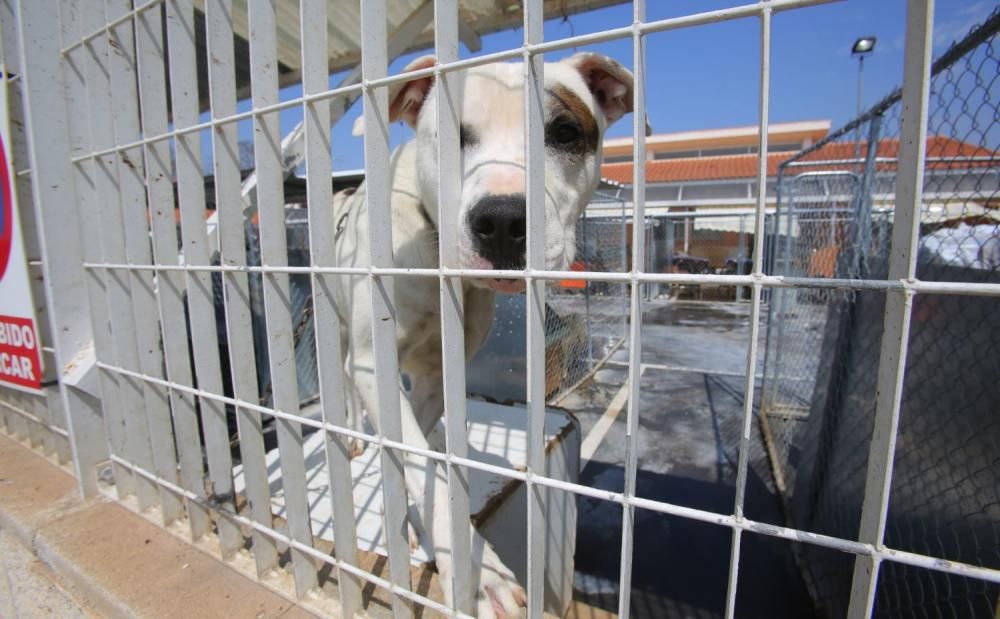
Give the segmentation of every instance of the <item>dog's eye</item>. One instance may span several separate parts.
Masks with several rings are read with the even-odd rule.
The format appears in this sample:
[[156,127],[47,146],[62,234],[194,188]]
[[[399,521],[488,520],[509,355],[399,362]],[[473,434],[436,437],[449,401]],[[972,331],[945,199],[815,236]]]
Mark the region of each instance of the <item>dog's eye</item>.
[[472,129],[463,123],[460,127],[460,145],[461,149],[478,144],[479,140],[478,134]]
[[582,136],[582,132],[579,126],[574,123],[566,121],[556,122],[551,128],[550,133],[552,143],[564,145],[571,144],[579,140]]

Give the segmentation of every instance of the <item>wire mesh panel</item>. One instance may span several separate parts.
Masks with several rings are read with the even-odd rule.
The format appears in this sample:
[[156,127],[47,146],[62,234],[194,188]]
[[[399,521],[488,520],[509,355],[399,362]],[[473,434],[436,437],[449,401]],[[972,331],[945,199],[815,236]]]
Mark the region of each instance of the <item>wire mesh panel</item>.
[[[1000,533],[996,510],[1000,481],[995,456],[1000,431],[995,414],[1000,405],[995,379],[1000,368],[1000,315],[995,300],[939,296],[914,298],[899,425],[885,533],[886,545],[993,568],[1000,566]],[[872,435],[877,390],[878,342],[883,336],[884,292],[823,290],[777,290],[772,297],[762,411],[771,431],[778,474],[783,478],[792,521],[797,526],[828,535],[846,536],[857,530],[863,502],[868,443]],[[1000,179],[1000,128],[994,83],[1000,69],[996,39],[1000,14],[995,12],[935,62],[930,86],[925,173],[922,188],[916,275],[923,282],[1000,283],[1000,211],[996,211]],[[869,279],[888,277],[889,241],[896,221],[892,208],[899,166],[901,102],[896,92],[829,140],[785,165],[778,216],[771,234],[773,272],[796,276]],[[999,586],[895,565],[882,571],[874,604],[875,616],[991,616],[996,612]],[[803,549],[799,560],[819,610],[833,617],[845,614],[851,585],[852,562]],[[829,220],[814,224],[816,213]]]
[[[772,271],[790,276],[817,278],[851,277],[843,272],[843,261],[849,261],[848,253],[856,247],[851,236],[853,207],[860,192],[861,175],[853,170],[812,172],[805,171],[780,183],[781,200],[776,217],[772,219],[768,243]],[[794,443],[786,433],[796,431],[797,422],[808,415],[820,365],[828,356],[816,354],[827,326],[829,307],[852,293],[834,289],[774,290],[770,295],[767,345],[762,405],[772,423],[771,427],[781,438],[776,442],[784,460],[789,458],[788,448]],[[782,471],[781,475],[790,479],[794,471]]]
[[[543,19],[559,14],[559,1],[503,5],[521,16],[523,45],[490,54],[460,58],[460,2],[441,0],[401,13],[402,4],[367,0],[337,18],[326,1],[169,0],[41,3],[14,1],[18,47],[26,52],[24,105],[31,163],[45,161],[73,183],[32,183],[32,199],[48,249],[47,296],[54,300],[55,367],[88,364],[94,397],[78,397],[81,387],[61,375],[60,392],[81,490],[92,494],[99,469],[106,494],[167,524],[183,520],[192,541],[206,538],[231,565],[249,547],[255,577],[321,612],[464,616],[525,608],[533,619],[552,609],[553,593],[572,594],[576,498],[604,502],[621,515],[613,604],[622,618],[633,614],[633,563],[644,519],[652,514],[718,528],[729,541],[724,615],[736,616],[745,533],[794,544],[818,608],[833,615],[904,615],[916,609],[995,614],[997,587],[995,426],[996,327],[996,111],[991,99],[996,15],[928,74],[931,2],[910,0],[903,93],[783,166],[778,215],[766,218],[764,191],[745,215],[647,214],[645,201],[647,36],[743,18],[759,27],[758,153],[768,153],[772,16],[823,0],[772,0],[650,21],[643,0],[635,1],[627,26],[546,42]],[[674,297],[681,288],[751,301],[732,502],[717,511],[639,494],[644,303],[655,296]],[[508,262],[463,260],[460,234],[495,237],[496,222],[478,228],[459,218],[464,186],[462,146],[478,139],[463,124],[459,85],[474,70],[510,71],[509,108],[522,126],[503,136],[524,189],[501,200],[523,210],[503,231],[520,253]],[[551,142],[573,141],[546,96],[565,72],[605,125],[631,111],[634,171],[631,213],[614,198],[577,220],[550,206],[549,178],[562,170]],[[623,418],[621,488],[609,490],[579,483],[580,445],[563,440],[579,428],[569,414],[546,407],[592,374],[621,346],[628,373],[614,400]],[[466,359],[485,331],[468,316],[493,310],[495,290],[526,293],[502,297],[514,318],[492,325],[504,337],[522,342],[523,407],[484,408],[466,395],[479,387]],[[762,420],[777,429],[775,468],[792,509],[789,526],[753,521],[745,512],[755,414],[759,332],[766,301],[769,314]],[[331,195],[328,122],[360,97],[366,183],[354,193]],[[340,86],[329,88],[325,47],[338,19],[353,19],[366,35],[354,47],[361,65]],[[618,38],[632,43],[632,71],[584,52],[554,68],[544,55]],[[416,103],[435,106],[413,144],[391,153],[389,127]],[[389,75],[389,62],[431,22],[437,58],[422,58],[401,75]],[[241,185],[237,128],[252,124],[255,173]],[[287,201],[283,179],[305,158],[307,207]],[[471,505],[492,484],[503,488],[483,502],[511,519],[487,541],[490,513],[473,514]],[[86,238],[60,244],[55,216],[70,207]],[[211,147],[216,213],[208,213],[201,154]],[[18,434],[31,412],[1,407],[5,430]],[[407,357],[423,335],[433,382]],[[550,260],[550,247],[573,230],[568,264]],[[285,140],[281,113],[295,107],[306,120]],[[473,440],[517,454],[517,461],[475,452]],[[767,157],[758,158],[756,188],[767,186]],[[425,429],[413,409],[422,405],[437,413]],[[278,90],[288,79],[303,79],[303,94]],[[82,335],[65,325],[74,311],[88,327]],[[432,308],[415,322],[413,307]]]

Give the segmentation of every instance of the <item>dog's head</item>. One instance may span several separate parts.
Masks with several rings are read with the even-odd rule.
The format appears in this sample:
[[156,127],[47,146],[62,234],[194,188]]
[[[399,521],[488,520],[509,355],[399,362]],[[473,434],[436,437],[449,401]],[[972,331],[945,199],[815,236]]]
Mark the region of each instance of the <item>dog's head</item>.
[[[461,203],[455,211],[460,219],[459,252],[462,268],[489,269],[524,269],[526,242],[524,74],[522,63],[496,63],[453,74],[447,82],[461,105]],[[612,59],[593,53],[579,53],[559,62],[544,64],[545,213],[545,268],[564,271],[573,260],[575,249],[575,224],[599,182],[603,135],[608,126],[632,110],[633,75]],[[434,77],[419,77],[390,90],[390,121],[403,120],[417,131],[419,184],[431,218],[436,220],[438,198],[437,101]],[[524,289],[524,281],[487,278],[474,283],[503,292],[517,292]],[[426,56],[409,63],[405,72],[434,66],[434,57]]]

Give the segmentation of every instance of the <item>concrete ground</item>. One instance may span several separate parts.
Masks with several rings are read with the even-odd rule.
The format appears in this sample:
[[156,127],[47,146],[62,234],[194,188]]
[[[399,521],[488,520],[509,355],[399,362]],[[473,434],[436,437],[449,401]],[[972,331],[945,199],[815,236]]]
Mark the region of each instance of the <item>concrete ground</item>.
[[[637,495],[728,515],[733,512],[739,441],[743,422],[746,358],[750,332],[750,304],[654,301],[644,303],[641,361],[643,365],[636,439],[638,452]],[[631,604],[633,617],[720,617],[724,615],[732,537],[730,529],[647,511],[636,511]],[[741,617],[804,617],[813,612],[803,584],[792,560],[791,543],[751,534],[743,534],[735,614]],[[608,427],[608,406],[625,383],[629,350],[623,346],[591,381],[561,404],[579,417],[584,436],[603,425],[607,432],[583,466],[581,483],[603,489],[623,491],[626,409],[617,415]],[[621,508],[609,502],[580,498],[576,561],[578,597],[600,607],[616,609],[621,545]],[[745,514],[754,520],[785,524],[759,432],[754,423],[749,461]],[[763,336],[761,332],[759,362],[763,357]]]
[[81,501],[72,475],[26,446],[5,435],[0,435],[0,618],[97,617],[202,618],[231,617],[298,619],[315,615],[209,556],[210,544],[201,550],[122,506],[100,497]]
[[[733,514],[739,441],[742,431],[750,307],[748,303],[653,300],[644,302],[641,361],[643,365],[637,437],[638,460],[637,495],[725,514]],[[732,538],[728,528],[641,510],[636,512],[631,602],[633,618],[718,617],[724,616]],[[584,440],[581,484],[614,491],[623,491],[627,398],[624,390],[629,355],[627,341],[592,379],[558,403],[580,419]],[[792,543],[754,534],[743,534],[736,606],[737,617],[807,617],[815,614],[792,557]],[[609,502],[581,497],[578,501],[576,598],[607,611],[617,611],[621,545],[621,507]],[[503,337],[488,343],[486,353],[475,360],[469,373],[469,389],[486,388],[492,397],[517,399],[523,388],[523,304],[498,314],[497,328]],[[768,523],[786,524],[756,421],[752,428],[745,510],[747,517]],[[591,299],[592,328],[622,333],[621,304],[617,298]],[[583,296],[565,295],[548,299],[550,313],[583,315]],[[762,370],[764,329],[760,329],[758,375]],[[520,297],[508,297],[508,304],[518,304]]]

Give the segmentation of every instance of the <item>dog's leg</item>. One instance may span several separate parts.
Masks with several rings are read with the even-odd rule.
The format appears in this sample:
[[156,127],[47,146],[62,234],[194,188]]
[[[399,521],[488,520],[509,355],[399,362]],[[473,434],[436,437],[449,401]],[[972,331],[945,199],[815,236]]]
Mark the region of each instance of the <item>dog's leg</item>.
[[[364,412],[361,400],[350,370],[352,363],[348,354],[344,362],[346,392],[347,428],[359,432],[364,432]],[[351,459],[358,457],[364,452],[366,445],[364,441],[358,438],[351,438],[349,442],[350,454]]]
[[[429,534],[442,588],[449,603],[454,599],[451,590],[453,570],[469,567],[453,565],[448,507],[449,503],[446,472],[435,461],[415,454],[407,454],[405,458],[405,476],[407,489],[423,519],[421,530]],[[490,545],[472,527],[471,542],[474,581],[478,617],[487,619],[519,616],[527,597],[513,574],[503,563]],[[353,370],[352,378],[364,405],[374,423],[380,427],[376,403],[376,387],[371,364],[356,358],[350,366]],[[419,425],[409,401],[400,390],[400,405],[403,441],[413,447],[429,450],[430,446]]]
[[[350,429],[360,432],[364,431],[364,412],[359,394],[355,388],[350,389],[349,404],[351,413],[348,420]],[[361,455],[364,451],[366,447],[366,443],[361,438],[352,438],[350,442],[350,455],[352,459]]]
[[440,368],[435,368],[417,375],[412,379],[413,387],[410,393],[409,400],[418,424],[422,432],[434,450],[444,452],[446,446],[445,437],[439,422],[442,416],[444,407],[443,396],[443,382]]

